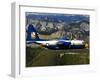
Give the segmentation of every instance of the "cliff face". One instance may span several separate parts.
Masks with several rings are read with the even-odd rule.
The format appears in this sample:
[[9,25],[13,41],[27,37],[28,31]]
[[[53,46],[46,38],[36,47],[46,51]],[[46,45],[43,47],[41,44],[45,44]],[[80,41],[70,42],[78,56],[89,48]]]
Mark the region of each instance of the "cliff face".
[[39,34],[43,35],[47,35],[52,37],[53,38],[57,38],[65,36],[70,38],[68,39],[84,39],[82,40],[90,38],[89,37],[89,15],[85,15],[73,14],[65,14],[49,13],[31,13],[27,12],[26,15],[26,25],[30,24],[30,23],[34,25],[34,26],[37,30]]
[[[65,36],[69,38],[70,39],[83,39],[84,40],[89,38],[89,22],[87,21],[80,21],[72,23],[62,22],[56,23],[58,22],[52,22],[38,21],[37,23],[33,24],[36,28],[39,33],[43,35],[49,35],[54,38],[54,37],[57,38]],[[35,22],[37,21],[32,20]]]

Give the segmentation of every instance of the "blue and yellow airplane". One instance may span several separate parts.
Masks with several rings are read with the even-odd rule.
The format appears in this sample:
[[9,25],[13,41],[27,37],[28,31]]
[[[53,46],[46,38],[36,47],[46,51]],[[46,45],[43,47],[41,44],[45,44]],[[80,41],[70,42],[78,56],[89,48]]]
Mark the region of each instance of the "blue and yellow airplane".
[[33,25],[31,24],[30,23],[26,30],[27,35],[26,40],[26,44],[30,44],[34,43],[40,45],[41,45],[46,48],[51,49],[57,50],[66,49],[81,49],[85,48],[85,45],[83,40],[70,40],[66,38],[61,38],[57,40],[52,40],[40,39],[38,35],[39,35],[37,31]]

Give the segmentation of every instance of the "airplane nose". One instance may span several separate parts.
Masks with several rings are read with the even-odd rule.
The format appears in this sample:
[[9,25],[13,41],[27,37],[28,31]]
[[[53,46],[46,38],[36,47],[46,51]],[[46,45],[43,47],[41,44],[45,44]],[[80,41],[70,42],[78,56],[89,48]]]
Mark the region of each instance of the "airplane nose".
[[89,44],[88,46],[88,42],[87,44],[84,40],[83,43],[83,44],[85,48],[88,48]]
[[89,46],[86,42],[85,47],[86,48],[90,47]]

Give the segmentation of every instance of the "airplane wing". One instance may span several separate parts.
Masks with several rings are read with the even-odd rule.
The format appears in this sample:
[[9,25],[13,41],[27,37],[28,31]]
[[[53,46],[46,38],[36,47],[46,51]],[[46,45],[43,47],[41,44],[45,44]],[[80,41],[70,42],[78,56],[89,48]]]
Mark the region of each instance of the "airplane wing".
[[26,41],[27,45],[28,44],[36,43],[36,41]]

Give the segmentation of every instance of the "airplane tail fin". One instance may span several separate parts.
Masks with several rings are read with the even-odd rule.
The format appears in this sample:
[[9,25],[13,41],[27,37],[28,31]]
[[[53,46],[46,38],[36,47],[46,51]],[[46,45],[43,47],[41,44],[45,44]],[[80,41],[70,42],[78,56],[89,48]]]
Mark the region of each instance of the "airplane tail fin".
[[27,38],[26,36],[26,41],[31,41],[40,40],[40,39],[38,35],[37,31],[32,24],[29,24],[26,30]]

